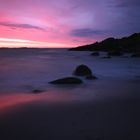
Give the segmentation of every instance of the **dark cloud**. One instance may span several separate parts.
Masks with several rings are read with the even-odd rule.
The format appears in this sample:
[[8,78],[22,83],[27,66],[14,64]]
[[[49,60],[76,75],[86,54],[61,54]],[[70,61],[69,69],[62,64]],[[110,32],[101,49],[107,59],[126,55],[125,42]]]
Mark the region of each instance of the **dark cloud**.
[[8,22],[0,22],[0,26],[5,26],[9,27],[13,29],[18,28],[31,29],[42,30],[46,30],[40,27],[29,24],[21,24]]
[[118,7],[123,7],[121,8],[126,7],[139,7],[140,5],[140,0],[117,0],[116,5]]
[[73,36],[78,37],[94,37],[101,36],[106,34],[105,31],[100,30],[96,30],[88,28],[83,28],[85,29],[78,29],[72,30],[70,34]]
[[130,8],[136,7],[140,7],[140,0],[111,0],[108,4],[111,6],[119,8],[129,8],[132,7]]

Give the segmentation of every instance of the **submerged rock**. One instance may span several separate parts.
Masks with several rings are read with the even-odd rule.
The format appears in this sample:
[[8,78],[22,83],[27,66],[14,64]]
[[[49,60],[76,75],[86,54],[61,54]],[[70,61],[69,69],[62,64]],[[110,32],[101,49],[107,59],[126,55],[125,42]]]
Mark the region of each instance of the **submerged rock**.
[[48,83],[55,84],[82,84],[83,83],[81,79],[73,77],[66,77],[64,78],[58,79],[50,82]]
[[32,90],[32,92],[36,94],[44,92],[44,90],[36,89]]
[[140,52],[136,53],[135,53],[130,56],[132,57],[140,57]]
[[79,76],[88,76],[92,75],[92,71],[90,70],[91,69],[87,67],[89,66],[83,65],[79,65],[75,70],[73,74]]
[[99,56],[100,55],[99,52],[94,52],[90,55],[95,56]]
[[105,59],[110,59],[112,57],[110,56],[105,56],[101,58]]
[[90,80],[94,80],[98,78],[97,77],[92,75],[88,75],[90,76],[86,76],[86,79]]
[[108,56],[122,56],[124,54],[122,52],[118,51],[110,51],[112,52],[108,52]]

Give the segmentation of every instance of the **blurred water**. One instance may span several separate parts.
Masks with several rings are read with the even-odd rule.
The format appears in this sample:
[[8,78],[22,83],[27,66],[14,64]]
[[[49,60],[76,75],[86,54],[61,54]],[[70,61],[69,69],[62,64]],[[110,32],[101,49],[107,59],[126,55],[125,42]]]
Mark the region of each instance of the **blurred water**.
[[77,65],[81,64],[85,64],[89,66],[93,71],[93,73],[101,79],[107,79],[111,78],[122,79],[139,79],[140,77],[140,59],[136,58],[120,58],[104,59],[97,57],[90,56],[90,52],[76,52],[68,51],[65,49],[0,49],[0,93],[3,92],[9,92],[17,90],[20,91],[24,90],[20,87],[26,87],[35,86],[39,87],[42,86],[49,87],[48,82],[55,79],[67,76],[71,76],[73,71]]
[[[101,139],[107,140],[118,139],[132,139],[139,136],[139,118],[140,80],[140,58],[130,58],[114,57],[110,59],[103,59],[101,58],[104,54],[98,57],[94,57],[90,55],[90,52],[76,52],[68,51],[65,49],[0,49],[0,129],[2,140],[17,139],[28,139],[32,140],[41,139],[52,139],[50,140],[59,139]],[[48,84],[47,82],[67,76],[71,76],[74,69],[81,64],[88,65],[92,70],[94,75],[98,77],[98,80],[88,80],[80,77],[84,83],[80,85],[62,85],[57,86]],[[44,90],[44,92],[35,95],[31,90],[38,89]]]

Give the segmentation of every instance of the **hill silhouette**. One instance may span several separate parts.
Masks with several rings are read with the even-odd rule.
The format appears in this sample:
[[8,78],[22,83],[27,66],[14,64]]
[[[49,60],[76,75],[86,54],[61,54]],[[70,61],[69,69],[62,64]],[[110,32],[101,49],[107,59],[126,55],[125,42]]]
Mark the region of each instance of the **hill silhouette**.
[[96,42],[92,44],[81,46],[74,48],[69,49],[69,50],[76,51],[101,51],[112,52],[112,51],[133,53],[134,52],[140,52],[140,33],[136,33],[132,34],[132,35],[128,37],[124,37],[120,39],[110,38],[108,38],[100,42]]

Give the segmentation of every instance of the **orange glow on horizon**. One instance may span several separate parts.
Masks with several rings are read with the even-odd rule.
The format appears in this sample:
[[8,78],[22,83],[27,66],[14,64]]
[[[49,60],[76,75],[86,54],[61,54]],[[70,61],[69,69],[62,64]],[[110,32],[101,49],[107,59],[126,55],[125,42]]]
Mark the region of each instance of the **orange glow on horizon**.
[[72,45],[65,44],[61,43],[52,43],[46,42],[36,41],[28,40],[16,39],[4,38],[0,38],[0,47],[9,48],[17,48],[24,47],[33,48],[31,47],[39,48],[43,47],[44,48],[65,48],[72,47]]

